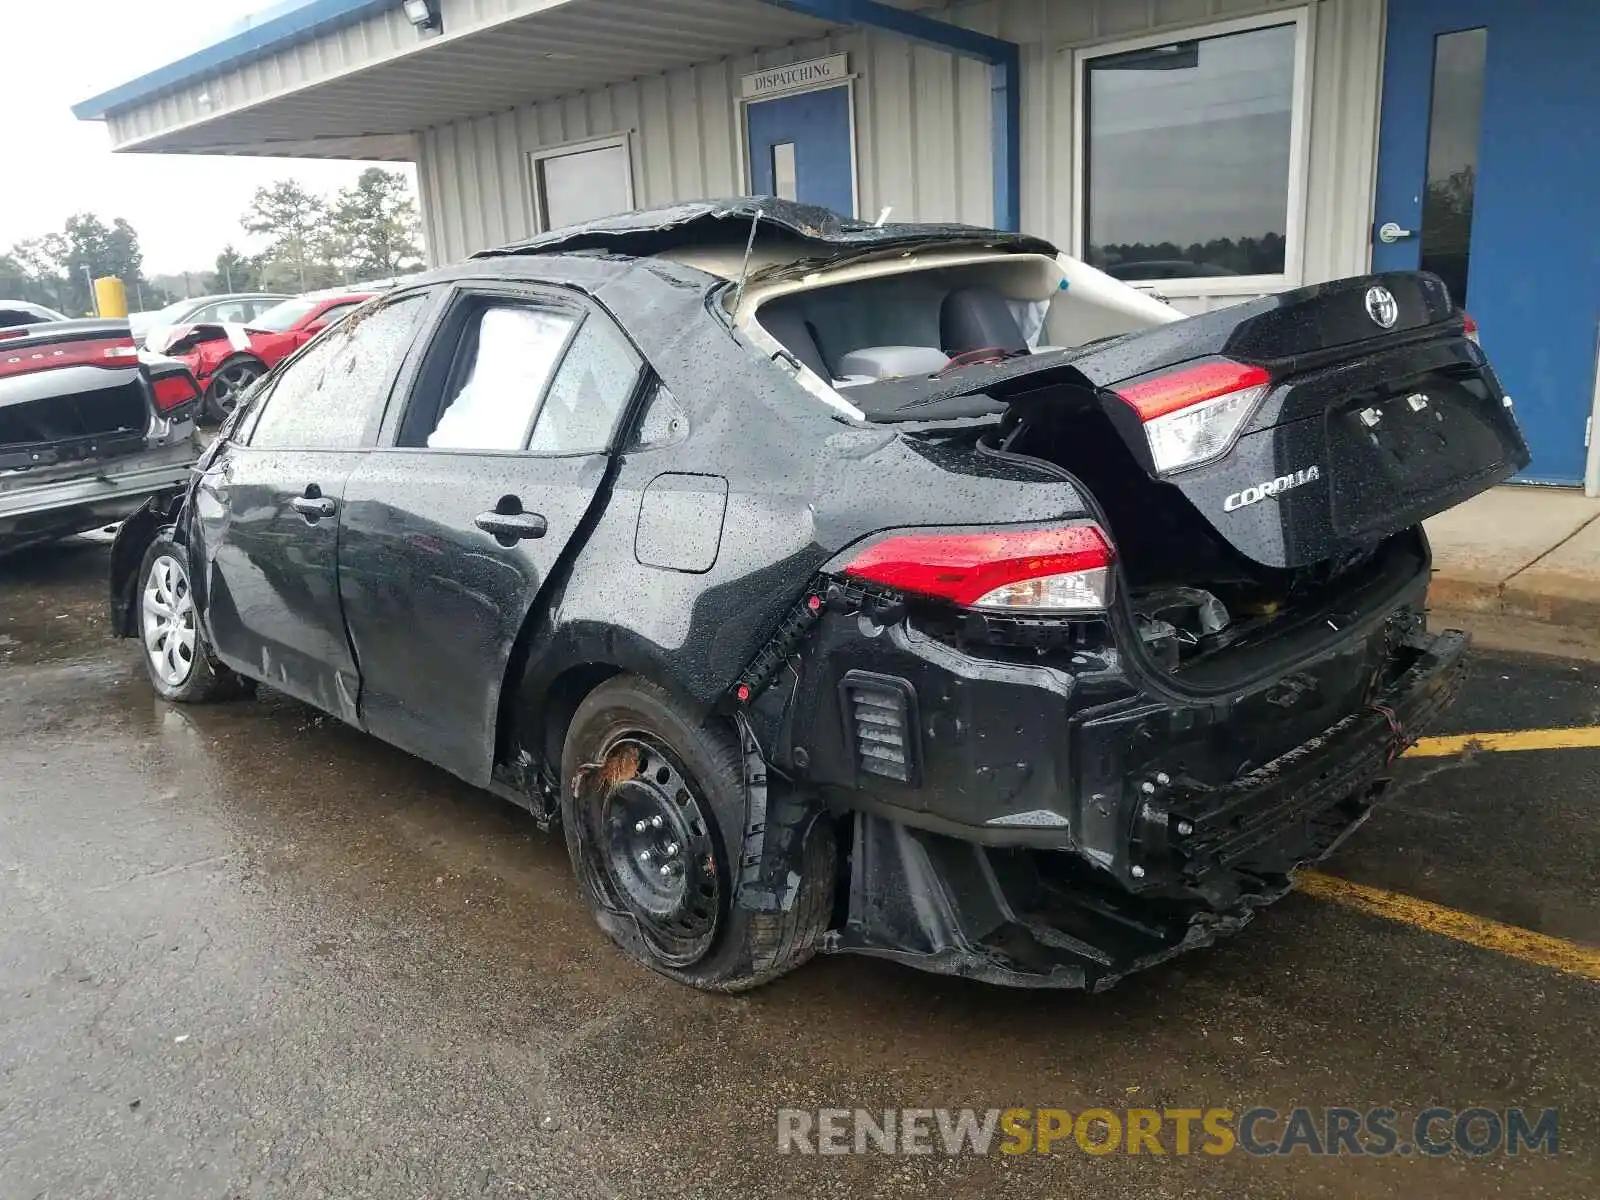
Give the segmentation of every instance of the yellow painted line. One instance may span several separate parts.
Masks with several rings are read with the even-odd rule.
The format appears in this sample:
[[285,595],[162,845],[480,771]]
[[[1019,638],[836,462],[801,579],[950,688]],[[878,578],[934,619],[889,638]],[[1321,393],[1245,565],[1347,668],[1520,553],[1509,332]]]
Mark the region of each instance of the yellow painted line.
[[1457,755],[1469,749],[1488,752],[1527,751],[1600,747],[1600,726],[1492,732],[1422,738],[1407,754],[1411,757],[1445,757]]
[[1600,981],[1600,949],[1475,916],[1405,895],[1345,880],[1315,871],[1302,871],[1296,876],[1296,887],[1306,894],[1412,926],[1468,944],[1579,977]]

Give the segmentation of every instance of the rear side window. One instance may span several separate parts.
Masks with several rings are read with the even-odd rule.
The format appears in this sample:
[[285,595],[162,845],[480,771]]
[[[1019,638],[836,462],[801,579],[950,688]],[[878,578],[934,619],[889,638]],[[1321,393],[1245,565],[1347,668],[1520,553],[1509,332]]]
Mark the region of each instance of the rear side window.
[[528,304],[491,304],[476,314],[464,332],[447,392],[447,401],[427,442],[428,448],[515,451],[522,449],[555,369],[580,317],[572,310]]
[[274,381],[249,442],[252,447],[274,449],[346,449],[359,447],[369,423],[386,399],[395,368],[406,351],[423,308],[423,295],[406,296],[358,320],[342,324],[286,365]]
[[606,318],[592,312],[583,322],[557,374],[537,418],[530,450],[542,455],[571,455],[606,450],[621,413],[634,390],[641,362],[632,347]]

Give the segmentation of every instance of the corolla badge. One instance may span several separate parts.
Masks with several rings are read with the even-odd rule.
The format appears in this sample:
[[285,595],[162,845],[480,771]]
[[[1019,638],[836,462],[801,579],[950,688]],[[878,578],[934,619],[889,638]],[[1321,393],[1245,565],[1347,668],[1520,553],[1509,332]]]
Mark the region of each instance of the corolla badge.
[[1393,328],[1398,318],[1398,305],[1396,299],[1388,289],[1382,286],[1375,286],[1367,290],[1365,297],[1365,305],[1367,313],[1376,324],[1385,329]]
[[1226,497],[1223,505],[1224,511],[1229,512],[1257,503],[1267,498],[1321,479],[1319,465],[1312,466],[1245,488]]

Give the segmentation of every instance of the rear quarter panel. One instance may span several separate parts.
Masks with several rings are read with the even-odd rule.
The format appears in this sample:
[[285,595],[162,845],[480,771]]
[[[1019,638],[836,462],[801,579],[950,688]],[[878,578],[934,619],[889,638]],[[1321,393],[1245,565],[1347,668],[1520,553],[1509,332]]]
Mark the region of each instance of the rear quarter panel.
[[[577,663],[604,661],[659,681],[702,711],[715,704],[772,635],[824,563],[845,547],[882,529],[912,526],[986,525],[1083,517],[1088,512],[1078,490],[1055,475],[980,458],[969,451],[932,445],[882,428],[841,425],[795,384],[795,420],[747,427],[712,410],[679,446],[628,453],[620,461],[609,499],[546,615],[530,661],[530,677],[547,681]],[[720,532],[684,528],[685,564],[699,567],[704,546],[716,545],[714,560],[702,571],[641,563],[637,536],[651,483],[668,474],[686,474],[727,483],[727,499]],[[717,506],[705,506],[705,520],[716,520]]]

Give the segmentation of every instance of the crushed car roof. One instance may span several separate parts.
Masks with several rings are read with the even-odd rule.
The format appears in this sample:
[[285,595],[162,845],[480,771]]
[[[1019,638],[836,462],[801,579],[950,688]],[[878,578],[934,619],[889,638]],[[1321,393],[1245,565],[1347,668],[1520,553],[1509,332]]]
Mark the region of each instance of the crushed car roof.
[[961,224],[870,223],[843,217],[825,208],[772,198],[748,196],[687,202],[604,217],[551,231],[504,247],[480,251],[474,258],[596,250],[642,257],[688,246],[745,244],[753,224],[760,241],[775,235],[798,244],[800,258],[829,258],[920,245],[956,242],[1022,252],[1057,254],[1055,246],[1036,237]]

